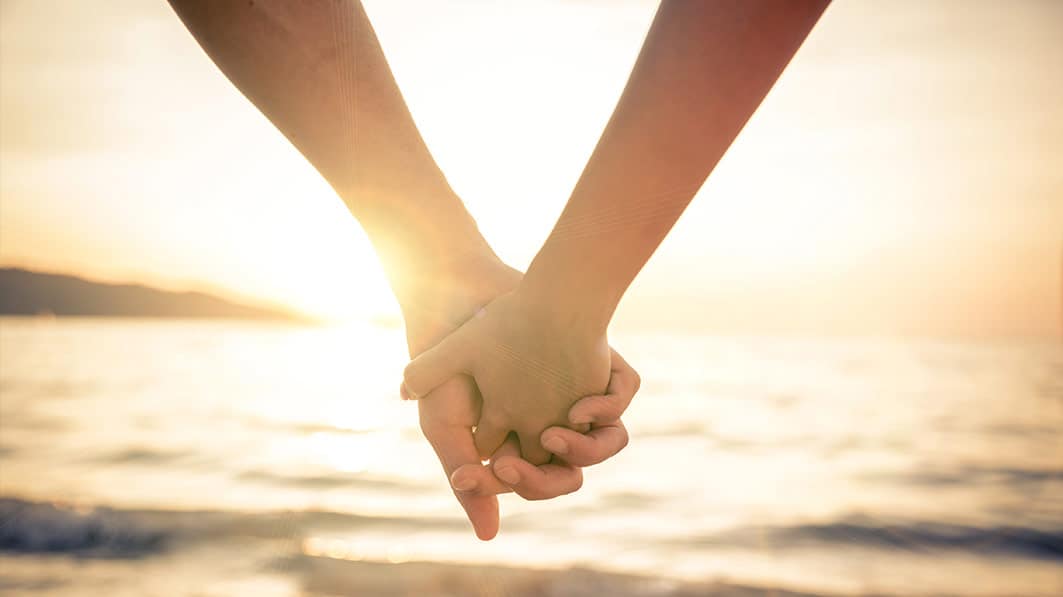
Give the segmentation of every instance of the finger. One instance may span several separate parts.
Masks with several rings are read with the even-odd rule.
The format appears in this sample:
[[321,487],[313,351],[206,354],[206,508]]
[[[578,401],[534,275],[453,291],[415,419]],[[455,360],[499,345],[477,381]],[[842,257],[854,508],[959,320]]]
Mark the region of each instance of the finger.
[[551,427],[540,434],[543,447],[573,465],[581,467],[597,464],[616,455],[628,444],[629,436],[622,422],[618,420],[596,427],[587,433],[583,434],[564,427]]
[[607,393],[629,393],[633,396],[639,389],[641,385],[641,377],[637,372],[615,349],[611,349],[611,382],[613,378],[617,379],[619,384],[624,384],[624,390],[619,386],[610,389]]
[[471,353],[467,339],[469,334],[469,324],[466,324],[442,340],[413,359],[405,368],[400,392],[404,400],[419,399],[452,377],[466,372],[471,360]]
[[619,419],[630,403],[641,384],[640,376],[619,354],[613,351],[612,358],[612,371],[606,394],[587,396],[576,402],[569,410],[569,421],[573,424],[600,423],[609,422]]
[[543,447],[540,440],[539,433],[518,432],[518,436],[520,444],[520,453],[523,459],[533,465],[540,465],[548,463],[553,455]]
[[510,487],[515,493],[528,500],[544,500],[574,492],[582,486],[583,478],[581,469],[561,461],[537,466],[531,464],[515,455],[504,455],[492,460],[492,469],[498,479]]
[[499,504],[497,496],[492,494],[472,494],[454,491],[455,496],[464,510],[477,538],[483,541],[489,541],[498,535],[500,524]]
[[569,420],[574,425],[585,425],[589,423],[600,423],[618,420],[626,407],[621,398],[611,394],[605,395],[594,395],[581,398],[569,410]]
[[462,492],[468,495],[484,495],[488,496],[512,492],[510,488],[497,479],[489,466],[485,466],[481,464],[466,464],[459,467],[452,473],[450,478],[452,487],[458,492]]
[[[463,466],[472,465],[483,468],[476,453],[467,429],[441,427],[433,429],[424,429],[425,436],[433,447],[449,479],[452,473]],[[452,488],[455,495],[464,510],[478,538],[485,541],[496,537],[499,527],[499,508],[497,498],[491,493],[457,490]]]
[[543,500],[574,492],[582,486],[582,470],[563,461],[542,465],[537,467],[520,458],[520,448],[517,439],[511,435],[492,457],[491,467],[497,479],[526,500]]
[[[422,432],[433,448],[448,478],[457,470],[468,464],[483,468],[473,442],[470,428],[461,424],[434,417],[430,411],[435,407],[443,406],[441,402],[431,401],[420,404]],[[497,498],[486,492],[470,492],[454,490],[454,494],[465,511],[476,534],[482,540],[489,540],[497,534],[499,526],[499,514]],[[439,391],[448,392],[453,391],[462,394],[469,392],[468,388],[456,384],[472,384],[468,378],[462,378],[443,385]],[[438,400],[447,400],[446,396],[440,395]]]
[[477,451],[481,458],[487,458],[494,454],[506,440],[509,433],[508,426],[502,424],[500,420],[493,418],[489,412],[485,412],[482,416],[473,433],[474,442]]

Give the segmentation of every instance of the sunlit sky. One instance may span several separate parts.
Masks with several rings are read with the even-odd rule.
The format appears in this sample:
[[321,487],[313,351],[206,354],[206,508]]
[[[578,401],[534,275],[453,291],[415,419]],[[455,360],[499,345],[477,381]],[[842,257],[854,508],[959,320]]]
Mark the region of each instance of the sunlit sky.
[[[780,331],[989,335],[1058,335],[1060,331],[1063,221],[1063,1],[874,2],[841,0],[831,8],[622,304],[619,325],[679,326],[738,332]],[[180,289],[191,288],[284,305],[327,319],[364,318],[398,312],[375,258],[356,221],[317,173],[216,69],[163,1],[3,0],[0,9],[0,263]],[[430,148],[497,251],[513,265],[525,268],[550,230],[616,102],[657,5],[651,0],[545,0],[540,2],[367,0],[365,4],[393,70]]]

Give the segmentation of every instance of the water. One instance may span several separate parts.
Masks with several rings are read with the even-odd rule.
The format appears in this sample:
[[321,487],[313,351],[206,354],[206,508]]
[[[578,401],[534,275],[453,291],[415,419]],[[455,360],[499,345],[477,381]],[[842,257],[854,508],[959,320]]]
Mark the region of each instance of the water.
[[629,447],[611,461],[587,470],[585,488],[570,496],[535,504],[504,496],[502,534],[490,544],[474,539],[416,422],[416,406],[398,401],[395,390],[406,358],[401,330],[372,327],[331,328],[224,322],[2,319],[0,328],[0,593],[36,595],[268,595],[317,594],[590,595],[771,594],[776,590],[846,594],[1060,595],[1063,588],[1063,349],[1059,344],[697,336],[662,333],[615,333],[614,343],[643,374],[643,388],[625,417],[633,438]]

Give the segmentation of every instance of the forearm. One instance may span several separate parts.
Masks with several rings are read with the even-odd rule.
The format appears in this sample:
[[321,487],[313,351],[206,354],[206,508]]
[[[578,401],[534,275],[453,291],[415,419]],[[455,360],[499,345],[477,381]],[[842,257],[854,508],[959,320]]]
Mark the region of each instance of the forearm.
[[523,286],[574,322],[605,328],[626,288],[648,260],[773,85],[830,0],[713,2],[665,0],[659,9],[619,103],[554,230],[528,270]]
[[170,0],[176,12],[218,67],[277,127],[331,184],[363,226],[381,258],[397,294],[404,293],[411,280],[471,254],[491,253],[474,222],[448,184],[421,137],[396,84],[361,3],[356,0],[301,3],[235,0]]

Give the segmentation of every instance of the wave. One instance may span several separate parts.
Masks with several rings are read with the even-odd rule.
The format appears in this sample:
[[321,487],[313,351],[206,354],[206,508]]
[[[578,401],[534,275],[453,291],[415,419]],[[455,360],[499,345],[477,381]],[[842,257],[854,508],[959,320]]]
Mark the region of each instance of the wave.
[[190,458],[191,454],[187,452],[159,450],[145,447],[130,447],[105,454],[86,458],[85,463],[112,465],[134,464],[141,465],[151,465],[172,464]]
[[1063,561],[1063,527],[1042,529],[1020,526],[979,526],[926,521],[879,522],[869,517],[852,517],[836,521],[786,526],[746,527],[681,541],[688,545],[760,548],[768,544],[774,549],[782,549],[818,546],[841,547],[863,547],[872,549],[916,552],[937,551],[951,551],[979,555],[998,555]]
[[267,539],[301,538],[317,531],[341,531],[357,529],[382,528],[405,530],[429,529],[465,532],[467,525],[461,518],[402,517],[372,516],[315,510],[248,513],[219,511],[118,509],[106,507],[85,508],[63,503],[37,502],[13,498],[0,498],[0,552],[65,554],[89,558],[137,558],[162,552],[179,544],[213,539],[249,537]]
[[361,474],[349,474],[333,472],[319,475],[288,475],[262,470],[248,470],[239,474],[238,478],[244,481],[279,486],[290,486],[322,490],[341,488],[351,489],[355,488],[400,491],[414,491],[432,489],[430,485],[398,479],[374,478],[369,478]]
[[552,595],[570,597],[694,597],[812,597],[817,594],[772,587],[762,587],[721,582],[686,582],[602,571],[579,567],[563,569],[542,569],[489,565],[424,562],[391,563],[347,560],[314,556],[301,556],[277,564],[283,570],[298,573],[303,579],[303,589],[312,594],[347,595],[505,595],[513,597],[539,597]]
[[1012,486],[1019,486],[1031,484],[1037,485],[1055,482],[1063,482],[1063,469],[1003,467],[964,466],[952,469],[940,470],[931,469],[900,473],[867,474],[863,477],[872,480],[886,480],[931,487],[988,484],[998,484]]
[[[317,510],[248,513],[217,511],[141,510],[100,507],[92,508],[0,497],[0,551],[20,553],[60,553],[89,558],[134,558],[155,554],[184,543],[229,538],[297,539],[324,532],[382,529],[397,532],[431,530],[467,533],[467,523],[460,517],[373,516]],[[669,541],[687,547],[763,549],[766,544],[778,549],[813,547],[852,548],[915,552],[948,551],[987,556],[1006,556],[1063,561],[1063,526],[980,526],[928,521],[882,522],[866,516],[852,516],[832,521],[780,526],[744,527]],[[518,515],[506,520],[511,531],[531,522]],[[614,498],[626,504],[643,499],[638,495],[619,495]]]
[[121,511],[99,510],[84,512],[51,504],[28,502],[4,497],[0,502],[0,551],[27,553],[70,553],[93,557],[129,558],[151,554],[163,550],[168,538],[166,532],[140,524]]
[[[122,574],[164,594],[173,587],[169,569],[144,577],[140,560],[197,540],[242,537],[289,538],[303,536],[319,527],[331,530],[372,525],[405,526],[422,530],[433,525],[467,532],[465,521],[429,519],[373,517],[318,511],[245,514],[214,511],[127,510],[107,508],[79,508],[67,505],[0,497],[0,555],[62,555],[81,559],[71,578],[59,579],[37,575],[30,569],[22,575],[0,574],[0,591],[46,592],[64,587],[68,583],[94,579],[92,568],[99,559],[124,559],[128,568],[108,567],[106,577]],[[270,570],[293,578],[309,594],[376,595],[467,595],[502,594],[520,597],[555,595],[578,597],[609,595],[617,597],[669,597],[742,595],[746,597],[812,597],[812,593],[718,582],[688,582],[580,568],[547,569],[451,562],[390,562],[346,559],[309,552],[297,542],[287,542],[287,554],[274,553],[249,565],[253,573]],[[207,560],[188,560],[180,569],[180,575],[197,574],[210,579],[215,551],[205,551]],[[222,574],[233,575],[234,560],[261,557],[262,550],[234,549]]]

